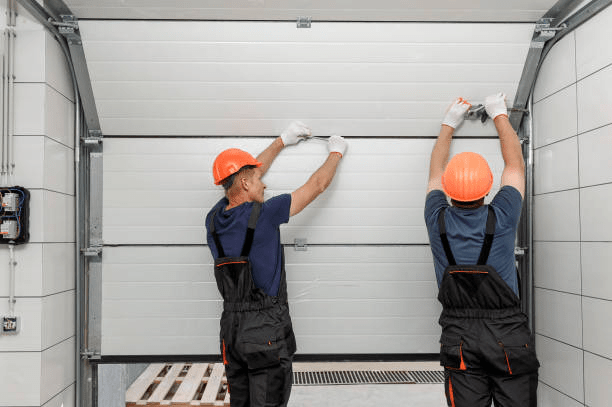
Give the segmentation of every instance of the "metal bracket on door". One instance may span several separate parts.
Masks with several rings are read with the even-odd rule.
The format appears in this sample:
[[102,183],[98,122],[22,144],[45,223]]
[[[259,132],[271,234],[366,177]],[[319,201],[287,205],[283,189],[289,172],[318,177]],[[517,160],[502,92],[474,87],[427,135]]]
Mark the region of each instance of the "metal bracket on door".
[[311,17],[299,16],[301,17],[297,17],[297,23],[296,21],[297,28],[311,28],[312,17],[311,19]]
[[102,252],[102,247],[100,246],[93,246],[95,247],[90,247],[82,249],[81,250],[83,256],[88,257],[94,257],[101,256]]
[[82,351],[81,351],[80,355],[82,359],[89,360],[101,360],[101,356],[100,353],[92,351],[86,349]]
[[89,129],[87,137],[82,137],[81,140],[85,146],[91,146],[101,144],[103,141],[103,136],[101,131],[99,130],[90,130]]
[[307,251],[307,239],[303,238],[295,238],[294,241],[294,250],[297,251]]

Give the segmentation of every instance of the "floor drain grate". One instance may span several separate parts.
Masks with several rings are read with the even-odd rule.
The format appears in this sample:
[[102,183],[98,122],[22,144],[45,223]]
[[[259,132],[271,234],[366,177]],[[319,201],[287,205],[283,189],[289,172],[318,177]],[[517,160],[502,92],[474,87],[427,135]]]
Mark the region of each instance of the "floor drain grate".
[[443,372],[437,371],[308,371],[304,372],[293,372],[293,384],[298,386],[315,385],[332,385],[355,384],[403,384],[426,383],[443,383]]
[[415,383],[424,384],[444,384],[444,371],[410,371],[411,376],[415,379]]

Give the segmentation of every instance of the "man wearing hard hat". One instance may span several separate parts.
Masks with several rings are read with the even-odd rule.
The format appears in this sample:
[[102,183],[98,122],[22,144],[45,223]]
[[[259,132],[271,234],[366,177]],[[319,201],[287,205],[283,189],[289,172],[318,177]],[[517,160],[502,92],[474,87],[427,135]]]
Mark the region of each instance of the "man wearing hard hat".
[[283,251],[280,238],[279,226],[301,211],[329,186],[348,145],[342,137],[332,135],[328,141],[329,154],[325,162],[316,170],[305,184],[289,194],[282,194],[264,201],[264,190],[266,186],[261,179],[282,149],[311,136],[311,130],[301,123],[294,122],[260,154],[255,158],[245,151],[233,148],[220,152],[213,164],[214,184],[223,186],[226,195],[211,210],[206,217],[207,241],[215,261],[214,269],[217,286],[224,300],[220,334],[221,351],[228,381],[232,407],[274,407],[287,405],[292,385],[292,357],[297,349],[287,302],[287,287]]
[[[508,119],[504,93],[486,97],[485,104],[486,113],[493,119],[499,137],[505,166],[501,178],[501,188],[489,205],[484,205],[484,199],[491,189],[493,182],[493,175],[485,159],[477,153],[466,152],[455,155],[447,164],[453,132],[462,122],[470,104],[460,97],[449,107],[431,155],[429,179],[425,209],[425,218],[432,250],[439,292],[438,298],[444,308],[439,320],[442,329],[440,355],[441,365],[445,367],[445,389],[448,405],[454,407],[489,407],[493,399],[497,407],[535,407],[539,365],[534,349],[534,341],[527,323],[527,318],[520,308],[518,282],[514,253],[514,244],[525,188],[524,163],[520,142]],[[447,203],[447,195],[453,204]]]

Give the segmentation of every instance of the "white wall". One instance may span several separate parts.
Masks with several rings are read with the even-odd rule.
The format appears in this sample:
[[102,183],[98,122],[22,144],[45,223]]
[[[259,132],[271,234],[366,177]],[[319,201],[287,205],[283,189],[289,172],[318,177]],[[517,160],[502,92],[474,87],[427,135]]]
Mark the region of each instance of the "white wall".
[[612,217],[609,205],[612,194],[612,47],[598,39],[612,36],[612,6],[608,8],[557,43],[544,62],[535,87],[534,122],[534,178],[535,197],[534,222],[534,261],[537,350],[541,362],[539,400],[542,406],[608,406],[612,397],[612,353],[610,346],[612,319],[612,278],[610,272],[612,245]]
[[[16,247],[16,304],[15,311],[21,322],[21,330],[16,336],[0,336],[0,406],[74,406],[75,382],[75,305],[74,222],[74,95],[64,56],[57,42],[20,8],[16,27],[15,94],[15,171],[14,184],[28,188],[31,192],[30,211],[30,242]],[[8,250],[4,244],[0,248],[0,315],[8,314]],[[6,22],[3,17],[0,21],[4,30]],[[4,17],[4,4],[0,14]]]

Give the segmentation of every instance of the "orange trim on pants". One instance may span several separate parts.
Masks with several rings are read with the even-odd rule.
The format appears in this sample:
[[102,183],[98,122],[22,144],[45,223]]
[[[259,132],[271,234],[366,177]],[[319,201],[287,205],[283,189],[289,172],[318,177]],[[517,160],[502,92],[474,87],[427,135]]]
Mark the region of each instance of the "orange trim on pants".
[[223,347],[222,351],[223,363],[224,365],[228,365],[228,362],[226,358],[226,351],[225,342],[226,341],[222,340],[222,345]]
[[451,404],[451,407],[455,407],[454,396],[453,392],[452,383],[450,376],[449,377],[449,396]]
[[509,374],[511,375],[513,374],[511,368],[509,361],[508,355],[507,354],[504,348],[504,353],[505,355],[508,368]]

